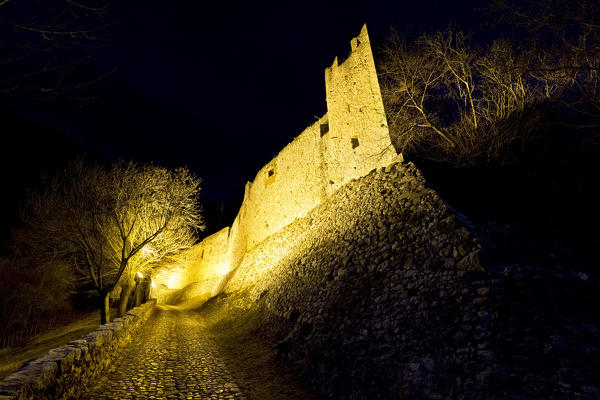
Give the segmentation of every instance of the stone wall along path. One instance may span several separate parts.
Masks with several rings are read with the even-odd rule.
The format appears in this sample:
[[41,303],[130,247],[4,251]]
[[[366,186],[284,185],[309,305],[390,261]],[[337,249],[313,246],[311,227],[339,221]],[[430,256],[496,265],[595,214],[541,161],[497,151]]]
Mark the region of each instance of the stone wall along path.
[[113,362],[113,366],[107,374],[99,380],[97,385],[82,398],[87,399],[245,399],[220,356],[216,347],[205,332],[197,313],[164,307],[158,305],[155,312],[140,329],[139,333],[130,344],[125,347]]

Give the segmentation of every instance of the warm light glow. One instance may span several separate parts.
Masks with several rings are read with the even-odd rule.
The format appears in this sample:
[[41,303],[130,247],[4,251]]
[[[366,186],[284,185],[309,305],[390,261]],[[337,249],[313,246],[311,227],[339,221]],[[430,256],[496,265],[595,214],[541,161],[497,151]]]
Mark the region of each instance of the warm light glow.
[[151,285],[152,288],[155,288],[156,286],[154,282],[152,282]]
[[165,285],[170,289],[181,289],[183,286],[184,280],[185,282],[184,275],[180,272],[176,272],[174,273],[169,274],[166,276]]
[[142,273],[138,271],[137,274],[140,278],[143,278],[143,274]]
[[180,289],[187,284],[185,271],[181,268],[175,268],[170,270],[168,269],[161,270],[154,274],[153,275],[153,281],[160,285],[165,285],[169,289]]
[[214,265],[214,272],[216,276],[223,276],[230,272],[230,265],[227,259],[224,261],[218,264]]

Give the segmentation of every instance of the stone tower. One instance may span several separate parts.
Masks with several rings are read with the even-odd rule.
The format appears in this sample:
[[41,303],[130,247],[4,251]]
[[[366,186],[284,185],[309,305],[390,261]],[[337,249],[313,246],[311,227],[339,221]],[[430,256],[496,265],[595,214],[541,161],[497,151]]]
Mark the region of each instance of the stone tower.
[[351,179],[366,175],[370,170],[390,163],[397,155],[390,139],[386,117],[372,51],[366,25],[363,25],[359,35],[350,41],[351,51],[344,63],[339,63],[337,56],[331,66],[325,70],[327,113],[331,135],[325,146],[325,166],[326,175],[331,182],[327,192],[329,194]]

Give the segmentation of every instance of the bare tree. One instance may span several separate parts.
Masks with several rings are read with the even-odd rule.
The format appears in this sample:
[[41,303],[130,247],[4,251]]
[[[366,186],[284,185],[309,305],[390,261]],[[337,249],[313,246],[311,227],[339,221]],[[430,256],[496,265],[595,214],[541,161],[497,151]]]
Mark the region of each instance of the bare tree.
[[460,102],[459,107],[463,109],[470,114],[471,122],[475,129],[478,125],[478,118],[476,108],[474,102],[474,93],[475,87],[474,74],[476,54],[469,46],[469,36],[460,31],[456,32],[449,30],[445,32],[438,32],[433,35],[423,35],[420,39],[424,44],[425,51],[435,60],[443,66],[444,70],[443,76],[447,87],[450,88],[454,100]]
[[63,173],[58,175],[46,184],[42,191],[29,194],[24,213],[24,221],[30,225],[41,250],[54,257],[69,259],[74,267],[88,277],[102,298],[101,323],[109,322],[108,295],[123,278],[126,286],[137,272],[142,273],[165,257],[190,246],[195,240],[196,231],[203,228],[201,215],[197,200],[200,181],[183,167],[172,171],[156,166],[121,162],[106,170],[98,166],[89,166],[79,160],[70,164]]
[[440,65],[435,59],[423,51],[422,41],[409,44],[401,38],[397,31],[392,31],[387,46],[383,48],[383,58],[378,65],[382,88],[382,92],[387,114],[396,144],[400,151],[412,150],[417,138],[432,132],[445,140],[452,147],[454,143],[443,130],[433,107],[429,108],[434,90],[438,87],[446,72],[445,68]]
[[527,81],[523,62],[514,51],[512,43],[504,39],[494,41],[485,54],[478,58],[476,64],[477,72],[481,77],[478,86],[480,95],[478,111],[482,119],[492,122],[501,120],[506,118],[516,111],[523,111],[528,103],[532,101],[533,96],[530,84]]
[[551,0],[542,2],[531,0],[496,0],[490,8],[495,13],[496,19],[507,23],[514,28],[521,28],[527,35],[527,71],[535,83],[540,94],[548,101],[557,103],[575,113],[576,117],[583,124],[600,125],[600,89],[599,85],[600,59],[600,2],[596,0]]
[[21,97],[27,101],[36,100],[54,100],[58,99],[79,102],[93,98],[90,90],[114,70],[115,66],[99,69],[95,61],[99,52],[111,43],[112,27],[116,23],[111,13],[113,6],[105,0],[22,0],[18,1],[0,0],[0,92],[10,96],[11,102]]
[[199,181],[194,180],[188,171],[182,168],[172,171],[152,166],[138,166],[132,163],[126,165],[121,163],[112,167],[110,172],[111,186],[115,187],[114,223],[119,234],[111,235],[111,245],[117,254],[121,253],[119,270],[121,275],[122,287],[118,315],[122,315],[126,308],[128,300],[135,283],[134,278],[137,273],[146,274],[159,262],[193,245],[196,240],[196,230],[202,227],[196,196],[199,189]]
[[536,95],[527,81],[521,58],[516,55],[511,44],[506,41],[496,41],[486,48],[474,49],[470,44],[469,36],[459,31],[448,30],[430,35],[425,33],[408,45],[396,31],[392,33],[378,61],[379,76],[382,83],[382,94],[394,142],[398,150],[438,161],[449,162],[458,166],[474,165],[482,163],[510,163],[506,150],[519,140],[526,140],[529,131],[517,127],[525,119],[527,107],[537,101]]

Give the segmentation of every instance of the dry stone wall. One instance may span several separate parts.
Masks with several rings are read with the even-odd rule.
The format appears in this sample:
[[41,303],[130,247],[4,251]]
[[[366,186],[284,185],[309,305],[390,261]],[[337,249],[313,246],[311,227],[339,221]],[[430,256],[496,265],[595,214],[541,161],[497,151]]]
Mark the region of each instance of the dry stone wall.
[[507,265],[496,273],[483,270],[480,264],[480,245],[456,219],[437,195],[427,187],[419,171],[411,164],[398,163],[372,172],[345,185],[307,215],[282,229],[248,252],[236,274],[225,288],[222,298],[231,300],[235,306],[257,309],[263,314],[260,333],[278,342],[277,348],[326,399],[553,399],[600,399],[598,380],[600,345],[597,312],[593,299],[600,286],[586,275],[567,270],[559,265]]
[[71,341],[64,346],[50,350],[45,355],[29,361],[22,366],[20,370],[10,375],[0,382],[0,400],[25,400],[66,399],[77,398],[93,385],[95,377],[106,371],[112,360],[123,346],[131,341],[137,330],[153,311],[155,302],[151,301],[129,311],[124,317],[115,319],[113,322],[103,325],[97,330],[78,340]]
[[[426,187],[422,176],[412,163],[397,163],[376,170],[343,186],[306,216],[285,227],[248,252],[235,275],[225,288],[225,294],[242,293],[249,307],[264,307],[264,312],[275,320],[270,328],[283,337],[278,346],[280,353],[291,360],[302,374],[326,397],[342,399],[353,398],[438,398],[441,389],[455,390],[454,379],[462,373],[476,375],[490,353],[478,353],[477,346],[469,340],[487,329],[487,314],[481,313],[483,305],[473,300],[481,296],[478,288],[486,286],[479,261],[480,244],[454,218],[434,191]],[[443,375],[437,373],[441,363],[453,361],[463,369]],[[423,380],[439,378],[441,383],[424,384]],[[480,343],[485,342],[485,335],[479,335]],[[474,288],[473,281],[482,281]]]
[[[416,267],[434,270],[470,270],[479,269],[479,246],[466,229],[458,225],[434,191],[426,187],[421,174],[412,163],[397,163],[373,171],[366,176],[352,181],[337,191],[305,217],[297,220],[274,234],[247,253],[236,273],[225,287],[226,292],[250,288],[256,300],[265,290],[287,291],[296,285],[303,285],[304,277],[308,277],[305,289],[296,289],[308,302],[310,297],[304,297],[307,292],[320,290],[320,286],[312,284],[331,278],[376,270],[385,271],[393,265],[409,269]],[[282,276],[290,276],[289,287],[281,287]],[[280,309],[274,302],[273,306],[276,313],[285,314],[287,310]]]

